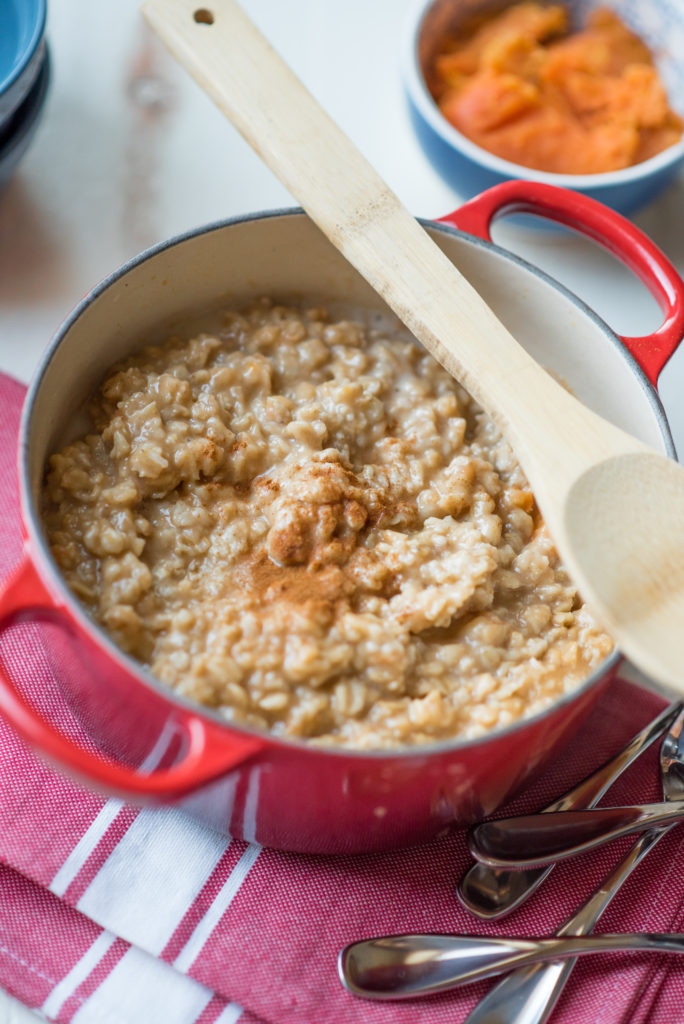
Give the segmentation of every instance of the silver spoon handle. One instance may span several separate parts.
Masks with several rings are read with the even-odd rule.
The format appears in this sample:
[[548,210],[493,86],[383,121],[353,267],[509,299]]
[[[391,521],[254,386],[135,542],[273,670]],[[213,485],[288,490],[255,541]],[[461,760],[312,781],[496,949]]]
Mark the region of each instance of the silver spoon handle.
[[568,858],[595,848],[620,837],[673,823],[684,818],[684,800],[637,806],[607,807],[506,818],[484,823],[472,829],[468,837],[469,848],[475,857],[488,865],[528,867]]
[[433,994],[481,980],[494,975],[549,960],[557,960],[610,951],[648,951],[684,953],[684,934],[633,933],[579,937],[572,936],[533,940],[527,939],[495,939],[472,936],[418,935],[393,936],[359,942],[345,948],[340,954],[338,968],[341,981],[351,993],[372,1000],[393,1001]]
[[[553,869],[553,865],[519,871],[493,868],[476,862],[463,877],[458,888],[458,897],[467,909],[481,919],[493,920],[501,918],[515,909],[533,894]],[[595,806],[611,785],[633,761],[669,728],[682,708],[681,702],[676,702],[664,710],[643,729],[613,758],[571,790],[547,806],[542,813],[569,810]]]
[[[463,1024],[496,1024],[504,1021],[508,1024],[544,1024],[552,1012],[576,963],[575,957],[561,961],[535,964],[516,970],[504,977],[474,1008]],[[618,890],[667,829],[646,831],[637,841],[625,857],[582,906],[559,930],[558,937],[584,935],[590,932]]]
[[624,770],[670,727],[684,706],[681,701],[677,701],[666,708],[646,726],[612,759],[587,778],[547,807],[545,811],[564,811],[590,807],[599,801]]

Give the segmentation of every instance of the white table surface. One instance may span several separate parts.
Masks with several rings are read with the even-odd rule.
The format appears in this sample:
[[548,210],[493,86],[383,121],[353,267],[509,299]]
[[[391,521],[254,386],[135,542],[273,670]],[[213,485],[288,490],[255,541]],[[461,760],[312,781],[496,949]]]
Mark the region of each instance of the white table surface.
[[[33,144],[13,181],[0,197],[0,368],[27,383],[55,328],[85,292],[121,262],[150,245],[191,227],[228,216],[294,204],[290,196],[142,24],[135,0],[52,0],[47,24],[54,74],[44,117]],[[459,206],[462,197],[433,171],[413,135],[402,89],[399,62],[403,25],[411,0],[344,0],[243,0],[243,5],[326,108],[416,216],[438,217]],[[497,228],[496,240],[535,262],[573,289],[616,330],[633,335],[648,332],[659,323],[657,307],[644,288],[622,266],[582,238],[550,232],[527,232],[504,223]],[[684,179],[634,219],[684,272]],[[661,394],[680,453],[684,450],[684,351],[674,356],[661,378]],[[37,1019],[0,992],[0,1023],[13,1024]]]

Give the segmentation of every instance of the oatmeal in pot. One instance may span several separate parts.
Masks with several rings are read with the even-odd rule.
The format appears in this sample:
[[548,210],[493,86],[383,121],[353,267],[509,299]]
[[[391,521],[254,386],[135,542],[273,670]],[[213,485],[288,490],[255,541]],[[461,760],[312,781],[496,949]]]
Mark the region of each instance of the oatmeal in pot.
[[408,334],[349,320],[334,321],[322,308],[285,309],[266,300],[226,315],[219,330],[147,348],[111,370],[91,404],[92,431],[51,457],[44,490],[44,515],[52,549],[70,587],[112,639],[176,692],[217,710],[228,719],[315,742],[373,748],[473,737],[539,711],[578,685],[610,652],[613,645],[582,603],[558,558],[521,469],[497,430],[464,390]]

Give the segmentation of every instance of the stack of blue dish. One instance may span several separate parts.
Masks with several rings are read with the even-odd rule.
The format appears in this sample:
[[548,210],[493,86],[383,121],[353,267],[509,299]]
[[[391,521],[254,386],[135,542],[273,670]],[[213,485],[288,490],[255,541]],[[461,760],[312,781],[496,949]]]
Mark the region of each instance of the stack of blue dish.
[[41,116],[47,94],[50,74],[49,57],[45,35],[46,13],[46,0],[0,0],[0,189],[7,183],[30,144]]

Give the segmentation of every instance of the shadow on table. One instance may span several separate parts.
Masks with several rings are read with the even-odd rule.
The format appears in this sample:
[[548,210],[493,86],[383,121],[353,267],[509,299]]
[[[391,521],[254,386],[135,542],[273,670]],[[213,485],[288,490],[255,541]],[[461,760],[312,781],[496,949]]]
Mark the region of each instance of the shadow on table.
[[15,178],[0,195],[0,304],[7,306],[24,306],[33,300],[39,302],[57,297],[64,293],[66,277],[63,247],[53,225],[41,213],[41,206],[20,178]]

